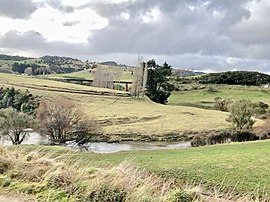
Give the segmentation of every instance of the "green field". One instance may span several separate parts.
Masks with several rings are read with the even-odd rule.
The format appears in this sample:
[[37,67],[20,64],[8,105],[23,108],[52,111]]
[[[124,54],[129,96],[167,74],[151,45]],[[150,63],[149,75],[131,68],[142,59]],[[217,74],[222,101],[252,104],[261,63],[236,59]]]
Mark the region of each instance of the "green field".
[[40,150],[38,151],[54,157],[61,156],[60,159],[68,158],[70,163],[74,163],[77,161],[83,162],[84,166],[90,166],[94,165],[100,167],[107,167],[111,165],[117,165],[123,161],[131,161],[141,168],[154,173],[167,179],[172,179],[181,184],[185,183],[195,185],[201,185],[206,188],[212,188],[216,187],[220,192],[232,192],[237,195],[246,193],[255,195],[258,193],[261,195],[266,194],[270,195],[270,178],[267,177],[270,170],[269,164],[270,162],[270,141],[256,141],[258,142],[236,143],[196,148],[164,150],[142,151],[130,151],[111,154],[77,153],[61,147],[49,147],[27,146],[13,147],[9,148],[23,152],[27,152],[35,150]]
[[[97,119],[103,122],[103,132],[106,134],[127,134],[160,135],[174,133],[178,134],[184,131],[193,131],[198,132],[231,127],[225,120],[227,116],[227,113],[217,111],[200,109],[196,108],[180,106],[169,106],[157,104],[152,102],[146,98],[138,100],[128,96],[126,92],[92,87],[61,82],[9,74],[0,74],[0,86],[13,86],[19,89],[27,89],[35,95],[41,95],[52,99],[56,96],[64,96],[71,100],[80,107],[81,107],[88,117]],[[85,94],[85,92],[95,92],[102,93],[99,95],[91,94]],[[110,96],[105,95],[110,93]]]
[[214,98],[219,97],[226,99],[236,100],[245,99],[249,99],[254,102],[262,101],[270,105],[270,90],[256,87],[250,87],[230,86],[222,85],[216,86],[218,85],[213,85],[217,92],[210,92],[206,89],[198,90],[190,90],[186,91],[174,92],[172,94],[169,98],[169,104],[172,105],[176,105],[191,106],[203,108],[209,108],[213,107],[214,99]]
[[[89,68],[88,70],[85,70],[76,72],[61,74],[53,74],[47,75],[47,77],[52,78],[72,78],[89,79],[94,79],[94,75],[95,69],[91,70],[91,72],[89,72]],[[122,68],[120,67],[109,67],[112,68],[116,68],[121,69],[122,72],[120,80],[123,81],[132,81],[133,77],[131,70]],[[103,65],[99,65],[98,66],[104,67],[108,67],[110,66]]]

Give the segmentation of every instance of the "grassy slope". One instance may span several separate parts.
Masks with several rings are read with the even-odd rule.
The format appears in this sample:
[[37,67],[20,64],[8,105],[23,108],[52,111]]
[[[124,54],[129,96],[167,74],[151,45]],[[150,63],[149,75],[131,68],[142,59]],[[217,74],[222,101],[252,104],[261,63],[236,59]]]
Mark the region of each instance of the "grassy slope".
[[206,147],[184,149],[164,150],[142,151],[130,151],[111,154],[77,153],[61,147],[48,147],[28,146],[12,147],[12,149],[24,149],[27,151],[38,150],[56,156],[66,154],[62,158],[68,158],[70,162],[79,160],[86,165],[98,165],[102,167],[106,167],[111,164],[116,165],[125,160],[134,162],[142,168],[167,178],[174,179],[180,183],[195,182],[195,184],[202,184],[207,187],[217,187],[224,191],[235,191],[235,193],[248,193],[257,191],[261,194],[264,192],[270,194],[270,178],[267,176],[270,171],[269,162],[270,164],[270,141],[256,141],[258,142],[238,143],[234,143],[227,145],[218,145]]
[[[27,89],[34,94],[52,98],[58,95],[60,96],[64,96],[78,104],[89,117],[94,117],[100,120],[110,120],[112,123],[103,128],[104,132],[110,134],[115,133],[128,134],[132,133],[155,134],[160,134],[188,130],[197,131],[229,127],[229,124],[225,120],[228,114],[221,112],[205,110],[195,108],[178,106],[165,106],[153,103],[147,99],[137,100],[130,97],[108,96],[99,96],[47,91],[46,89],[52,87],[58,89],[66,88],[75,90],[90,90],[116,92],[116,91],[107,89],[102,89],[79,85],[47,80],[26,77],[7,74],[0,74],[0,86],[15,86],[15,88]],[[32,89],[36,87],[45,86],[40,89]],[[121,91],[117,91],[119,93],[126,93]],[[21,87],[21,85],[25,85],[27,87]]]
[[[91,74],[90,72],[89,74],[89,70],[82,70],[84,71],[72,72],[74,73],[58,74],[54,74],[48,75],[48,77],[53,78],[64,78],[73,77],[77,78],[92,79],[94,78],[93,72],[95,71],[93,69]],[[132,81],[133,78],[130,70],[126,69],[124,69],[120,67],[120,69],[122,69],[121,81]],[[98,66],[104,66],[106,65],[102,65],[98,64]],[[113,68],[119,68],[117,67],[110,67]]]
[[204,108],[213,106],[214,98],[216,97],[220,97],[228,99],[236,100],[243,99],[249,99],[255,102],[262,101],[270,105],[270,90],[264,89],[260,89],[253,87],[230,87],[226,86],[222,87],[220,86],[218,90],[218,92],[209,92],[205,89],[201,90],[196,90],[177,92],[173,92],[169,99],[169,104],[172,105],[196,106]]

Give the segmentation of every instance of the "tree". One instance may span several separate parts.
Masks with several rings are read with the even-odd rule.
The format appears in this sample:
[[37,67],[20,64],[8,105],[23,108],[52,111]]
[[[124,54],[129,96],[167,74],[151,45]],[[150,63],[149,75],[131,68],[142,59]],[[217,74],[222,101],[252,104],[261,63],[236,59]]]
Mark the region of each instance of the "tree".
[[168,98],[171,94],[172,89],[173,91],[173,85],[168,82],[169,78],[172,74],[172,67],[165,62],[162,66],[157,65],[155,61],[156,60],[151,60],[147,62],[148,74],[146,86],[146,94],[149,98],[155,102],[163,104],[166,104]]
[[24,72],[26,74],[30,76],[34,73],[33,72],[31,67],[27,67]]
[[[90,126],[90,122],[86,122],[89,120],[85,120],[82,112],[71,102],[63,98],[57,98],[53,100],[43,100],[41,103],[36,115],[41,129],[41,132],[49,136],[53,140],[57,140],[64,141],[70,138],[75,138],[74,135],[80,136],[82,133],[87,135],[88,130],[93,129]],[[89,125],[83,127],[84,123]]]
[[228,110],[229,103],[230,104],[233,102],[229,99],[224,99],[220,97],[216,97],[215,99],[214,97],[214,107],[216,110],[225,111],[227,112]]
[[131,92],[133,96],[138,98],[141,97],[139,96],[144,97],[146,84],[147,82],[147,78],[148,70],[146,64],[147,63],[142,62],[141,61],[139,66],[134,68],[133,77],[132,87]]
[[22,112],[18,112],[17,110],[11,108],[7,108],[5,109],[1,109],[0,112],[0,128],[1,136],[7,137],[12,141],[13,145],[18,145],[22,143],[25,138],[29,133],[29,132],[24,129],[31,128],[35,125],[35,121],[32,116]]
[[120,81],[121,73],[122,75],[122,70],[118,68],[99,66],[96,70],[94,74],[93,86],[103,88],[108,88],[113,89],[114,85],[114,82]]
[[32,114],[34,114],[39,104],[39,97],[35,96],[34,96],[26,90],[25,92],[21,92],[20,90],[16,90],[12,87],[13,88],[2,88],[1,86],[0,91],[0,109],[3,108],[7,108],[11,107],[17,110],[17,111],[21,111],[31,115]]
[[252,118],[253,113],[254,114],[253,104],[250,100],[246,100],[242,99],[244,100],[240,100],[233,103],[229,106],[229,110],[230,114],[227,120],[228,122],[232,123],[235,129],[240,130],[247,129],[247,130],[251,129],[255,122]]

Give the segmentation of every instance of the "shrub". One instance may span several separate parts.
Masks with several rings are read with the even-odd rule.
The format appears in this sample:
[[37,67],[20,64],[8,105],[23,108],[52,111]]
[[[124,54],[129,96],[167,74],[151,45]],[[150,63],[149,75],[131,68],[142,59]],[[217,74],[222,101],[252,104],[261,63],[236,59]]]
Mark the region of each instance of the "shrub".
[[226,142],[230,140],[231,136],[231,133],[227,131],[221,131],[223,132],[214,133],[210,134],[207,139],[208,144],[212,145],[215,144],[221,144]]
[[13,145],[18,145],[22,143],[27,135],[29,134],[29,131],[28,131],[24,129],[31,128],[35,125],[35,121],[32,116],[22,112],[19,112],[12,108],[8,108],[6,109],[0,109],[0,136],[6,137],[10,139]]
[[4,157],[0,156],[0,174],[2,174],[8,171],[12,166],[12,162],[8,159]]
[[228,111],[228,107],[230,103],[231,105],[232,101],[229,99],[223,99],[220,97],[216,97],[214,100],[214,108],[217,110],[224,111]]
[[231,140],[234,142],[240,142],[249,141],[258,140],[259,138],[256,134],[250,131],[245,130],[243,131],[235,131],[232,135]]
[[76,134],[80,140],[84,137],[79,137],[88,134],[90,129],[93,131],[97,126],[94,121],[84,119],[84,115],[72,102],[60,97],[54,99],[54,101],[49,100],[45,100],[41,102],[40,106],[37,111],[37,117],[39,121],[41,130],[43,133],[50,136],[51,140],[65,141],[69,138],[77,139]]
[[191,142],[191,146],[194,147],[204,146],[207,145],[207,138],[202,136],[196,135],[198,136],[194,136]]
[[11,107],[17,110],[17,111],[21,111],[25,113],[32,114],[34,114],[36,109],[38,108],[39,102],[39,97],[35,96],[34,96],[30,93],[28,91],[22,92],[20,90],[16,90],[12,87],[13,88],[5,88],[1,87],[0,90],[0,108],[7,108]]
[[225,120],[231,123],[232,123],[233,127],[238,130],[243,130],[243,129],[247,130],[251,129],[255,122],[252,118],[252,116],[254,113],[253,107],[253,103],[249,100],[240,100],[233,103],[229,106],[229,108],[230,116]]
[[167,200],[169,202],[192,202],[194,197],[193,198],[192,194],[188,193],[183,190],[178,188],[179,189],[175,189],[170,192]]
[[95,202],[105,201],[112,202],[120,202],[125,201],[126,192],[122,191],[124,190],[115,189],[109,186],[103,185],[105,186],[100,187],[96,190],[90,193],[88,197],[86,198],[90,201]]
[[269,105],[263,102],[256,102],[258,103],[254,103],[253,106],[254,110],[254,114],[257,116],[263,115],[267,113],[267,109],[269,108]]

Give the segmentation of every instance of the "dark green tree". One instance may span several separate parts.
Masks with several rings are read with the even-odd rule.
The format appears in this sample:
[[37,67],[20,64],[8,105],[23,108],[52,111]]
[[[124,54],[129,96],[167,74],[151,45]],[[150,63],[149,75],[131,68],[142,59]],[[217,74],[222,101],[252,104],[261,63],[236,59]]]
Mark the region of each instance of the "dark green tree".
[[155,61],[156,60],[150,60],[147,62],[148,74],[148,75],[146,87],[146,94],[152,101],[163,104],[166,104],[167,102],[168,97],[171,95],[171,91],[174,89],[173,85],[169,83],[169,78],[172,74],[172,69],[170,65],[166,62],[161,66],[157,65]]
[[18,111],[12,108],[7,108],[5,109],[0,109],[0,137],[7,137],[12,141],[13,145],[18,145],[22,143],[25,138],[29,133],[29,131],[25,129],[30,128],[31,128],[35,125],[35,121],[32,116],[22,112],[18,112]]

